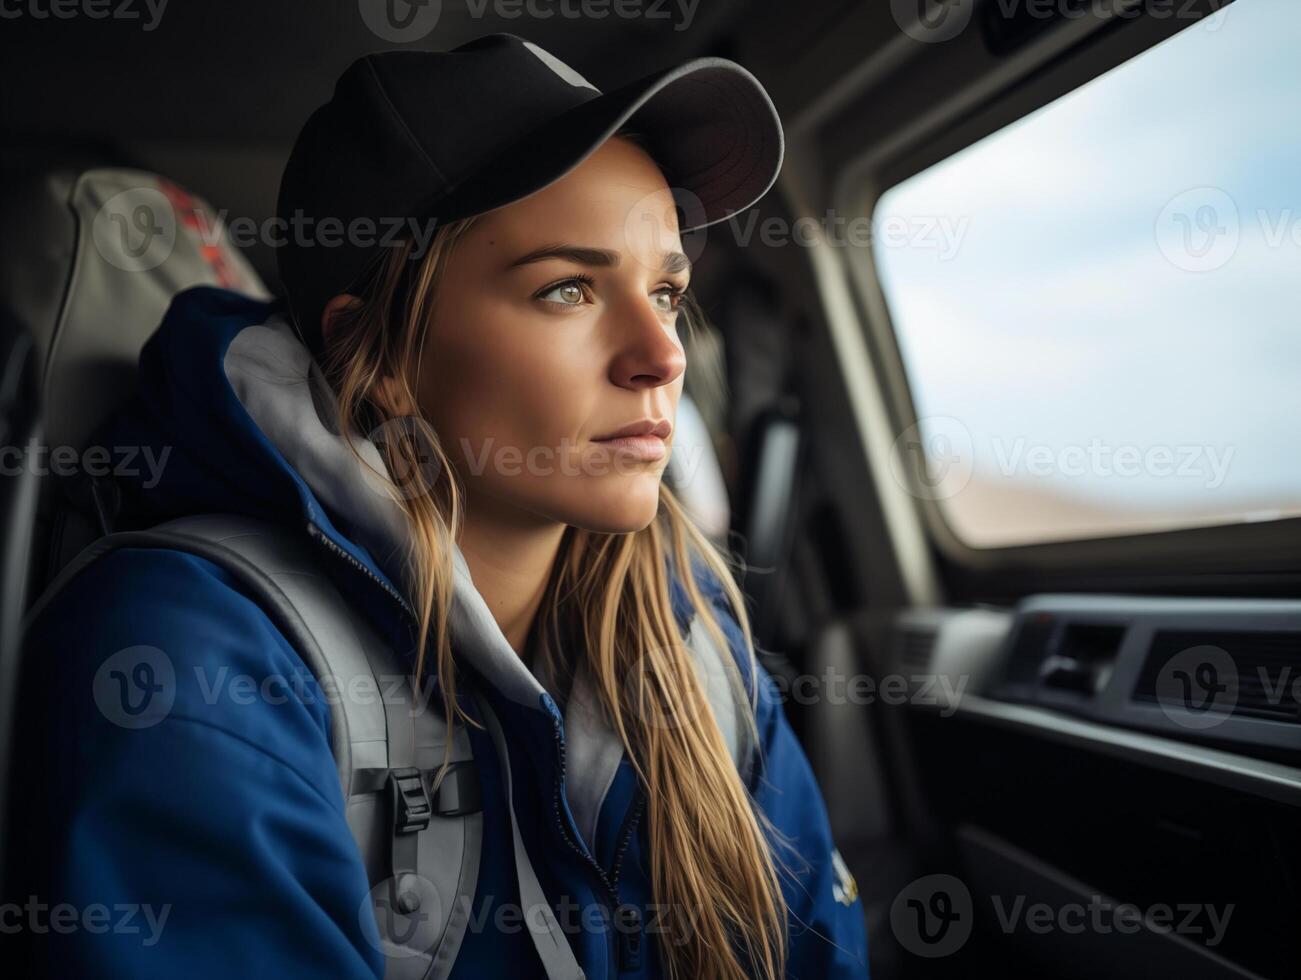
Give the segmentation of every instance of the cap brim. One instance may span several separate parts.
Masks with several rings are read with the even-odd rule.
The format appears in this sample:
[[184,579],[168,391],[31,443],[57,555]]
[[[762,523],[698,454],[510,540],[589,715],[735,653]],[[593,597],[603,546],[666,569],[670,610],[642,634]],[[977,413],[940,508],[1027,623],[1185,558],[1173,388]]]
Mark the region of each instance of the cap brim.
[[778,114],[761,84],[744,68],[724,58],[699,58],[604,94],[545,122],[467,180],[422,205],[420,214],[446,221],[483,213],[522,199],[554,183],[577,166],[618,130],[629,123],[647,138],[647,148],[661,167],[683,213],[682,233],[711,225],[755,204],[777,179],[784,153],[784,139]]

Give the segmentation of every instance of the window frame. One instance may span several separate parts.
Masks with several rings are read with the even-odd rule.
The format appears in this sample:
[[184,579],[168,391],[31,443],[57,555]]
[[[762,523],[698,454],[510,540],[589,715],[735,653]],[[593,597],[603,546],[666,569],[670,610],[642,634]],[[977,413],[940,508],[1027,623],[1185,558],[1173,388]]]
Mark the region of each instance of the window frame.
[[[911,494],[953,596],[1009,597],[1044,591],[1045,587],[1096,590],[1114,589],[1124,582],[1126,590],[1171,591],[1217,594],[1296,594],[1301,588],[1301,517],[1200,526],[982,548],[966,544],[949,525],[939,502]],[[835,175],[833,201],[837,213],[869,221],[884,191],[1057,99],[1194,24],[1188,23],[1173,29],[1146,16],[1093,29],[1072,45],[1053,52],[1053,36],[1043,38],[1037,52],[1025,52],[1023,71],[994,94],[949,115],[950,120],[864,148],[862,144],[829,171]],[[850,245],[845,249],[846,270],[871,359],[870,367],[885,397],[892,432],[901,434],[918,420],[897,333],[880,282],[875,253],[870,245]],[[872,466],[889,466],[888,459],[872,459]],[[1036,53],[1048,56],[1035,65]]]

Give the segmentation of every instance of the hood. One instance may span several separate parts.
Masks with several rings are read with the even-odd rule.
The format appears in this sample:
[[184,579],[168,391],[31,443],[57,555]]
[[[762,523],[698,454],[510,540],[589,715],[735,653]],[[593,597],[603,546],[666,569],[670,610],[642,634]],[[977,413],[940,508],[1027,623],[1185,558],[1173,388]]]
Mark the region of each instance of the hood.
[[[133,447],[157,466],[124,467],[116,479],[122,492],[124,523],[144,527],[173,517],[206,512],[238,512],[302,530],[324,545],[322,557],[351,567],[359,588],[347,591],[400,653],[412,658],[415,619],[407,595],[404,514],[373,473],[353,455],[348,442],[369,465],[383,472],[382,457],[373,443],[357,433],[341,434],[333,428],[334,398],[319,369],[278,305],[214,287],[194,287],[175,297],[162,324],[142,350],[136,388],[128,407],[104,428],[102,445]],[[455,652],[512,703],[558,716],[556,700],[510,646],[475,585],[461,549],[455,548],[454,604],[450,623]],[[564,719],[571,765],[570,801],[582,830],[594,829],[600,800],[622,756],[622,746],[601,720],[590,686],[580,669],[566,701]],[[693,613],[669,562],[674,611],[685,639]]]

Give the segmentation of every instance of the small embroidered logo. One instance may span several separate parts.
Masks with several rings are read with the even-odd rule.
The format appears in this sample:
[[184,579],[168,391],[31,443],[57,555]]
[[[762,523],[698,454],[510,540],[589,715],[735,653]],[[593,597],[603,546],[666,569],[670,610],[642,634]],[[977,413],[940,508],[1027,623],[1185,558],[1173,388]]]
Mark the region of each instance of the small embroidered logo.
[[851,906],[858,897],[858,887],[856,881],[842,857],[837,849],[833,848],[832,855],[833,869],[837,879],[833,884],[833,895],[836,901],[846,906]]

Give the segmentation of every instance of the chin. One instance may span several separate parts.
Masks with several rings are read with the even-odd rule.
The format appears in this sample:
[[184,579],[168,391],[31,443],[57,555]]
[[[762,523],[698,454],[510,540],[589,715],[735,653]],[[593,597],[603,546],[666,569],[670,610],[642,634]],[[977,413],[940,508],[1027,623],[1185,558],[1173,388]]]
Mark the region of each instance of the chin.
[[659,473],[641,477],[611,481],[615,485],[603,487],[595,493],[585,493],[564,521],[573,526],[599,533],[631,533],[647,528],[656,517],[659,507]]

